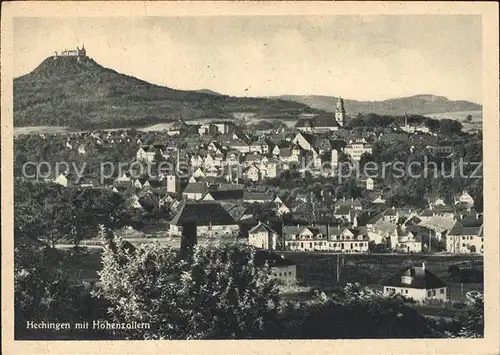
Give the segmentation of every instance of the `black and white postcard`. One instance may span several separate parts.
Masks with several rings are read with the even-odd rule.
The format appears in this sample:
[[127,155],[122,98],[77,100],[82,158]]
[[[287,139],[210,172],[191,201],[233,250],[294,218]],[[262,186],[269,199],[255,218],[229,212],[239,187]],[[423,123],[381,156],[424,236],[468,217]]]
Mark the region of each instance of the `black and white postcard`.
[[462,353],[493,354],[499,352],[499,231],[498,4],[483,2],[441,3],[211,2],[23,2],[4,4],[2,14],[2,335],[5,354],[50,353],[289,353]]

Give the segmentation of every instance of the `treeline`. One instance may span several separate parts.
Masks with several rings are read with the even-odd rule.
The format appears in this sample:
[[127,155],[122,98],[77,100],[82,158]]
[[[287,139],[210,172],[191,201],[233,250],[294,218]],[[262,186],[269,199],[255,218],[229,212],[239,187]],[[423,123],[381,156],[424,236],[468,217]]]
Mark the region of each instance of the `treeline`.
[[[348,120],[346,124],[346,128],[355,128],[359,127],[368,128],[388,128],[392,126],[399,127],[405,125],[405,116],[399,116],[381,115],[373,113],[367,113],[365,114],[358,114],[354,117]],[[420,115],[408,115],[407,118],[408,124],[413,125],[419,125],[423,123],[432,133],[447,133],[452,134],[461,132],[462,128],[462,124],[456,120],[444,119],[439,120]]]
[[65,187],[52,183],[38,183],[17,179],[14,183],[14,238],[16,243],[22,243],[26,240],[39,243],[39,239],[54,247],[61,238],[77,246],[84,240],[96,237],[100,226],[116,229],[122,227],[132,219],[132,215],[127,208],[126,202],[121,195],[106,189],[99,189],[72,187]]

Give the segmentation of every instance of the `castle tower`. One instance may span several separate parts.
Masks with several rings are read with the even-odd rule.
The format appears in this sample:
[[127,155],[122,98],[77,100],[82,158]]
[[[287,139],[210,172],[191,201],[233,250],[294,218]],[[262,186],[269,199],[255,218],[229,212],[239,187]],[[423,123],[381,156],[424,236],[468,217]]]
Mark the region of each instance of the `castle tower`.
[[335,118],[339,126],[343,127],[345,123],[345,112],[343,100],[340,96],[337,102],[335,114]]

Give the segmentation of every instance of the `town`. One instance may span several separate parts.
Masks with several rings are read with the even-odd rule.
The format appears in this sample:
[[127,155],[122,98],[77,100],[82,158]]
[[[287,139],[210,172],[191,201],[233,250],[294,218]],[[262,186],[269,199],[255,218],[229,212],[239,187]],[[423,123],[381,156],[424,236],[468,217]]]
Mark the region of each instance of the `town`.
[[[377,161],[375,155],[382,155],[381,147],[389,141],[406,143],[409,155],[425,154],[436,159],[452,161],[465,156],[463,141],[447,138],[445,133],[432,133],[424,123],[411,124],[407,115],[400,125],[392,124],[376,133],[345,128],[346,116],[343,101],[339,99],[331,116],[299,118],[295,126],[289,128],[277,122],[262,122],[245,127],[230,121],[215,120],[209,123],[195,125],[183,120],[176,121],[168,130],[148,132],[133,130],[102,131],[61,134],[22,135],[15,138],[16,151],[25,167],[15,170],[36,181],[53,183],[68,187],[111,190],[125,198],[128,208],[139,214],[150,214],[158,228],[152,233],[141,235],[181,238],[183,224],[196,219],[198,239],[215,237],[228,242],[245,243],[261,249],[282,252],[357,253],[401,253],[405,254],[434,253],[480,255],[484,252],[482,206],[476,202],[479,180],[470,178],[469,185],[455,192],[448,186],[441,190],[428,189],[412,203],[403,204],[393,198],[394,190],[387,186],[387,181],[375,176],[348,176],[338,179],[340,165],[346,162],[360,171],[360,164]],[[34,166],[37,161],[67,161],[87,163],[85,174],[78,177],[70,171],[47,174]],[[99,159],[103,162],[127,162],[121,170],[113,169],[116,176],[103,178],[97,166]],[[167,163],[171,169],[164,174],[158,166]],[[50,156],[44,156],[43,147],[51,146]],[[145,174],[145,170],[157,172],[153,176]],[[477,193],[474,199],[468,189]]]
[[[256,337],[287,338],[428,337],[471,336],[464,331],[472,314],[482,314],[484,234],[483,227],[482,130],[465,128],[458,119],[434,119],[421,114],[387,115],[370,112],[349,115],[343,98],[332,99],[330,112],[303,108],[303,112],[264,115],[243,111],[203,118],[183,114],[147,125],[125,125],[121,128],[68,129],[61,132],[26,130],[14,136],[14,216],[17,269],[16,289],[23,320],[38,307],[32,300],[22,304],[29,287],[45,277],[64,286],[54,298],[68,298],[69,310],[49,308],[48,315],[71,315],[72,319],[48,319],[54,323],[117,322],[125,324],[144,320],[127,303],[142,300],[150,306],[152,328],[138,333],[86,333],[88,339],[122,339],[252,337],[254,318],[246,314],[225,324],[214,317],[215,326],[197,316],[185,316],[204,331],[177,327],[179,320],[158,319],[155,312],[172,318],[190,302],[207,318],[213,318],[205,302],[216,304],[223,314],[233,314],[219,294],[228,295],[232,286],[230,305],[248,310],[259,304],[255,317],[274,319],[258,330]],[[400,316],[399,306],[405,309],[404,323],[396,331],[388,320],[381,329],[375,320],[363,336],[354,323],[344,329],[341,321],[327,331],[318,328],[337,306],[369,312],[387,306],[395,320]],[[47,58],[37,72],[46,77],[67,69],[69,77],[81,70],[85,79],[91,70],[107,71],[89,59],[84,45]],[[164,309],[163,297],[172,296],[171,309]],[[24,338],[38,337],[20,326]],[[81,339],[83,332],[58,336]],[[42,267],[33,269],[32,260],[40,260]],[[384,317],[385,308],[372,318]],[[414,322],[424,324],[414,331]],[[222,327],[218,334],[212,327]]]

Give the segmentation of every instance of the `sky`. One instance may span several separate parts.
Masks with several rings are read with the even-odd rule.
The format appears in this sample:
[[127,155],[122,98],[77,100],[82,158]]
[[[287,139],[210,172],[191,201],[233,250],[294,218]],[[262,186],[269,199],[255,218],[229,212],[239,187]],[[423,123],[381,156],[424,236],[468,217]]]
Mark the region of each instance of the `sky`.
[[359,100],[378,100],[422,94],[445,96],[453,100],[466,100],[482,103],[482,38],[481,17],[475,15],[329,16],[223,16],[64,18],[16,18],[14,24],[14,77],[28,73],[54,52],[85,45],[87,55],[102,65],[152,83],[185,90],[209,89],[225,94],[238,96],[311,95],[330,95]]

